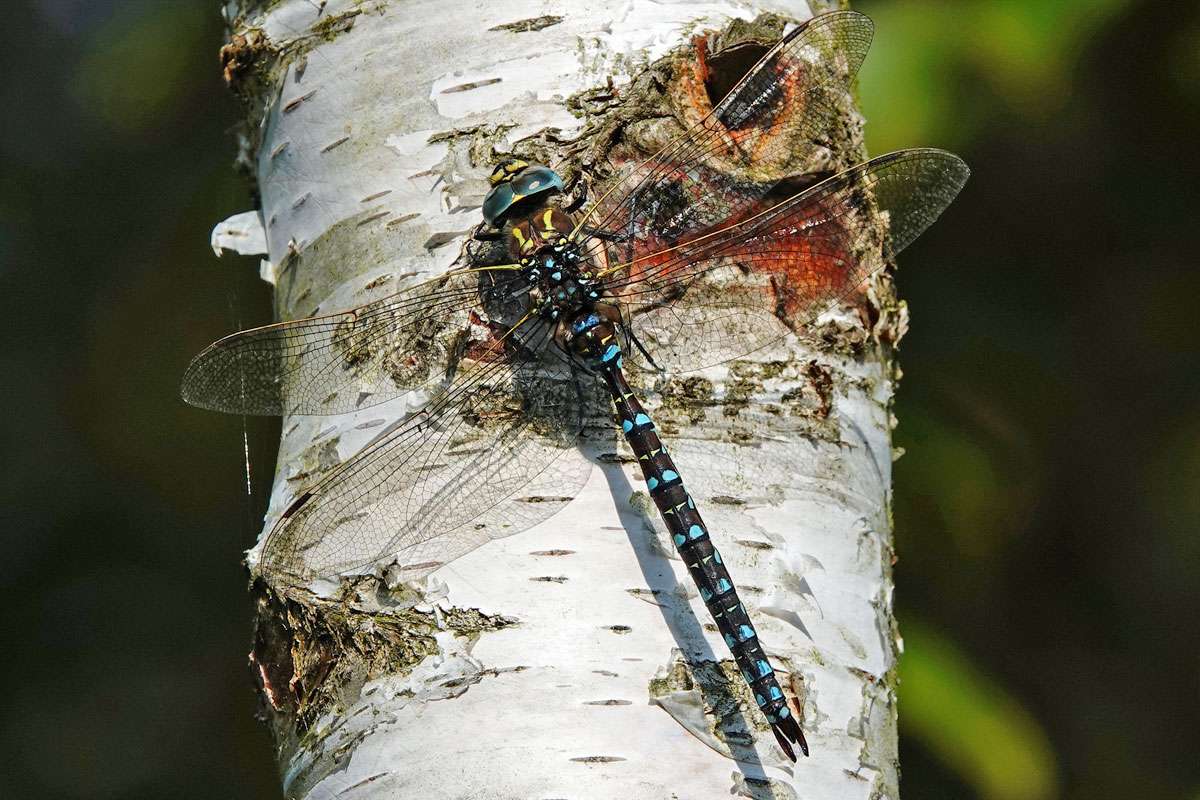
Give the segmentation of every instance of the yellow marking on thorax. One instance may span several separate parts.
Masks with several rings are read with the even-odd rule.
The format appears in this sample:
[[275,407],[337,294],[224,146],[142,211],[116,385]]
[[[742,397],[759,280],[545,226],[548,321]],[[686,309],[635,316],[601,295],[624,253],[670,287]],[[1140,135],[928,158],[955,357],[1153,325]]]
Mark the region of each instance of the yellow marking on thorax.
[[512,230],[512,234],[518,243],[520,250],[525,250],[526,240],[519,228],[515,227]]

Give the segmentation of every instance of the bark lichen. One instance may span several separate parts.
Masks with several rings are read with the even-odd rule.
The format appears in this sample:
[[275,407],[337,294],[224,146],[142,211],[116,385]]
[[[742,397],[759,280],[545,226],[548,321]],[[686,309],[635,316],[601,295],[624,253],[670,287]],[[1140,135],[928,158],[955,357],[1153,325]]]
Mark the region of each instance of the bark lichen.
[[340,599],[330,601],[300,590],[272,588],[262,581],[255,582],[256,624],[255,642],[250,657],[264,700],[264,715],[280,741],[299,744],[299,738],[322,714],[354,704],[365,682],[383,676],[403,675],[427,657],[441,652],[436,634],[447,631],[464,640],[466,650],[484,633],[516,625],[517,620],[466,608],[436,608],[419,604],[422,599],[405,586],[391,591],[370,577],[344,583]]

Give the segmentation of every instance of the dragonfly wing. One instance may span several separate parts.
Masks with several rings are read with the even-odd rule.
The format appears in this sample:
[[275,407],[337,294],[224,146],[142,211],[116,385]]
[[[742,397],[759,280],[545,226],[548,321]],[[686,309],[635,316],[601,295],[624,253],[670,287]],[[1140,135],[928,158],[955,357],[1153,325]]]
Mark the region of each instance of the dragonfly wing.
[[845,118],[851,82],[866,55],[874,30],[869,18],[848,10],[818,15],[788,34],[706,115],[660,152],[615,179],[583,218],[576,235],[591,234],[601,241],[625,243],[627,259],[679,241],[727,220],[742,218],[790,175],[789,165],[806,164],[814,168],[825,152],[825,169],[829,169],[829,135]]
[[301,578],[330,577],[394,560],[404,578],[416,578],[493,539],[514,534],[550,517],[568,503],[586,480],[589,464],[576,447],[584,407],[572,372],[550,353],[550,325],[534,319],[456,380],[424,409],[301,493],[268,536],[262,558],[263,572]]
[[[676,372],[694,371],[735,359],[774,343],[786,336],[788,329],[760,298],[742,296],[749,292],[759,293],[758,289],[734,280],[696,280],[663,293],[664,300],[646,303],[629,303],[627,307],[629,329],[648,351],[655,364],[664,369]],[[652,365],[634,349],[628,354],[645,368]]]
[[970,171],[958,157],[939,149],[914,149],[887,154],[858,165],[749,218],[677,246],[610,269],[605,291],[623,302],[637,336],[661,345],[650,354],[663,368],[685,371],[754,351],[805,325],[856,289],[936,220],[963,187]]
[[451,353],[462,341],[472,318],[469,312],[485,304],[488,295],[517,285],[516,271],[495,271],[482,280],[482,270],[460,270],[346,312],[286,322],[236,333],[215,342],[194,358],[183,377],[182,394],[187,402],[205,408],[239,414],[265,415],[346,413],[381,403],[445,378],[440,366],[452,360]]

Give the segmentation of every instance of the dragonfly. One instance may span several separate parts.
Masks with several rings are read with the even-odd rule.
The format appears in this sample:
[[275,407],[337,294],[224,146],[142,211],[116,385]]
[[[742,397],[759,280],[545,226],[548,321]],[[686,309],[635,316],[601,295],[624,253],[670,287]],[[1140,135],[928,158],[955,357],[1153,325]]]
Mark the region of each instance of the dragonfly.
[[687,570],[784,754],[808,753],[796,703],[786,695],[701,511],[626,371],[627,356],[651,371],[686,372],[746,355],[801,332],[822,313],[847,300],[938,218],[964,185],[970,171],[956,155],[932,148],[896,151],[804,183],[777,167],[789,159],[817,163],[846,107],[850,87],[873,36],[869,18],[843,10],[814,17],[782,36],[708,114],[644,162],[618,168],[594,201],[573,207],[558,170],[514,157],[495,165],[481,211],[499,257],[476,260],[358,308],[238,332],[215,342],[193,359],[183,379],[182,396],[193,405],[238,414],[340,415],[404,397],[412,408],[358,453],[300,489],[265,538],[256,570],[273,580],[305,581],[391,567],[402,579],[418,578],[495,539],[523,531],[561,510],[584,484],[590,461],[578,456],[598,402],[611,405],[617,426],[645,475],[645,485]]

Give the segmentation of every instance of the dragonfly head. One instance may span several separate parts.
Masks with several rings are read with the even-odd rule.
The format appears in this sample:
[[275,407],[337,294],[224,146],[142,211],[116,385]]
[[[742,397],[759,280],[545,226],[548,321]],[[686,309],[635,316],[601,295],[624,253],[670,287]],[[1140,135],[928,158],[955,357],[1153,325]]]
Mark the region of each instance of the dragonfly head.
[[495,226],[520,201],[533,197],[540,197],[548,193],[564,191],[564,185],[561,177],[549,167],[514,158],[501,161],[494,168],[489,179],[492,186],[483,203],[483,215],[488,224]]

